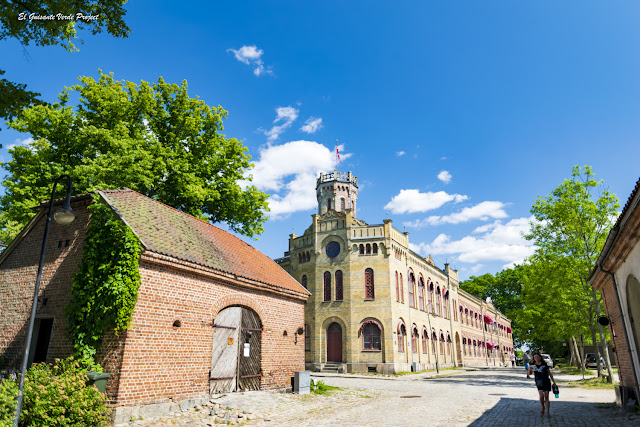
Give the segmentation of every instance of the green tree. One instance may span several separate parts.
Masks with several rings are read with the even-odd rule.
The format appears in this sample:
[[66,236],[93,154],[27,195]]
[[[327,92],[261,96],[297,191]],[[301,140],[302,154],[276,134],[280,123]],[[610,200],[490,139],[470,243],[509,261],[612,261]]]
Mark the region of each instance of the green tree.
[[[59,45],[71,52],[79,50],[73,42],[76,38],[78,29],[90,31],[94,35],[105,30],[114,37],[127,37],[130,31],[123,19],[126,12],[124,5],[127,0],[62,0],[53,2],[41,0],[31,0],[27,1],[0,1],[0,41],[8,39],[16,39],[25,47],[32,43],[37,46]],[[42,103],[37,99],[41,94],[27,90],[25,84],[12,82],[3,78],[0,81],[0,117],[10,120],[17,116],[21,109],[35,103]],[[29,20],[31,14],[44,16],[60,14],[66,16],[74,16],[73,20],[58,19],[52,20]],[[94,19],[75,19],[78,15],[97,17]],[[6,71],[0,70],[0,76]]]
[[524,237],[534,241],[538,248],[530,261],[531,265],[530,274],[525,284],[525,303],[531,324],[544,325],[546,315],[559,320],[558,328],[574,338],[587,328],[591,333],[593,342],[597,344],[596,329],[600,336],[601,352],[605,357],[610,380],[612,375],[604,330],[595,320],[600,314],[601,306],[600,297],[587,280],[595,264],[619,208],[617,198],[603,187],[602,183],[595,180],[593,170],[589,167],[574,166],[571,177],[545,197],[538,197],[531,210],[536,221],[531,224],[531,232]]
[[[161,77],[155,84],[119,81],[101,72],[98,82],[90,77],[79,77],[80,83],[65,89],[59,96],[60,102],[52,105],[36,105],[24,109],[20,116],[9,123],[11,128],[32,134],[33,144],[11,148],[12,160],[0,164],[8,173],[3,183],[6,189],[0,200],[0,240],[9,243],[34,214],[29,208],[48,198],[51,183],[59,174],[67,173],[72,176],[76,193],[108,188],[127,187],[202,219],[214,222],[226,222],[233,230],[249,236],[262,233],[268,195],[251,186],[241,186],[245,173],[251,166],[247,149],[236,138],[227,138],[221,133],[227,113],[222,107],[209,107],[201,99],[188,97],[186,80],[180,85],[166,83]],[[78,98],[77,106],[68,105],[71,94]]]

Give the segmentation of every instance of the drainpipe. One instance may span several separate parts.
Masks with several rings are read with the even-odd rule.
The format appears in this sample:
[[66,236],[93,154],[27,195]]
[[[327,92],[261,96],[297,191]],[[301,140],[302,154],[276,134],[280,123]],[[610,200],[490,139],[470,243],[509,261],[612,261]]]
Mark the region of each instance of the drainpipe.
[[[633,357],[633,351],[632,346],[629,340],[629,336],[627,330],[627,324],[625,318],[626,317],[621,304],[618,288],[616,282],[614,273],[603,269],[601,263],[598,263],[598,269],[604,273],[608,274],[611,278],[613,285],[618,306],[619,311],[621,315],[622,323],[622,327],[629,354],[632,370],[634,377],[636,385],[635,389],[636,395],[636,400],[640,399],[640,385],[638,380],[638,376],[635,365]],[[607,251],[607,256],[610,248],[610,246]],[[617,236],[617,229],[616,234]]]

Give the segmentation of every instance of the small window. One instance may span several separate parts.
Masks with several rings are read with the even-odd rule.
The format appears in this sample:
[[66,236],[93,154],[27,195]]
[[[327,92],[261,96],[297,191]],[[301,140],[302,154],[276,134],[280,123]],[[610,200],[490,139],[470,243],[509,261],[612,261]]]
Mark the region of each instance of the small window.
[[341,198],[341,211],[344,212],[345,210],[345,199],[343,198]]
[[377,243],[374,243],[373,246],[373,253],[374,255],[378,254],[378,247]]
[[364,246],[365,245],[361,244],[359,246],[359,251],[360,255],[363,255],[365,252]]
[[324,301],[331,301],[331,273],[329,272],[325,272],[324,275]]
[[370,300],[371,300],[375,299],[374,282],[374,273],[372,269],[368,267],[365,271],[365,299]]
[[331,209],[331,199],[327,199],[327,211],[330,211]]
[[405,347],[404,340],[405,342],[406,332],[405,325],[401,324],[398,327],[398,352],[404,352]]
[[310,336],[309,327],[306,323],[305,325],[305,351],[310,351]]
[[380,329],[375,323],[369,323],[363,326],[363,350],[381,350],[381,333]]
[[371,254],[371,246],[368,242],[366,245],[366,254],[369,255]]
[[304,288],[307,289],[308,289],[307,282],[307,276],[305,275],[303,275],[301,279],[301,283]]

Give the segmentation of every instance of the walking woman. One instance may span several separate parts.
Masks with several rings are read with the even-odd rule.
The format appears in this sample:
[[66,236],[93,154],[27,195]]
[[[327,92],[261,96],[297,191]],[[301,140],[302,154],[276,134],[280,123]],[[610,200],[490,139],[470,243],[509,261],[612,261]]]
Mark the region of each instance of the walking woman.
[[533,364],[529,367],[528,376],[532,373],[534,374],[535,381],[539,394],[540,403],[542,404],[541,414],[544,415],[546,406],[547,417],[550,417],[550,406],[549,393],[551,390],[551,381],[556,384],[553,376],[547,364],[538,352],[535,352],[533,358]]

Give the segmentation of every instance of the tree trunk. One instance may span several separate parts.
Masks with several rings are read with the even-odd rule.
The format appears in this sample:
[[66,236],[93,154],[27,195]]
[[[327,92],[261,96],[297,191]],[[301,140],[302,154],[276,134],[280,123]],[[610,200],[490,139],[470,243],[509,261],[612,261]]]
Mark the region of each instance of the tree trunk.
[[[606,339],[602,325],[600,323],[596,323],[599,330],[600,338],[603,350],[602,354],[604,355],[605,362],[608,375],[608,382],[611,383],[613,382],[613,373],[610,360],[610,356],[608,350]],[[596,290],[592,287],[592,294],[596,311],[596,320],[601,316],[600,305],[597,296]],[[600,363],[600,360],[597,361]]]
[[570,353],[570,356],[569,367],[575,366],[579,366],[578,360],[577,360],[572,341],[573,337],[570,337],[568,341],[568,345]]
[[575,357],[579,367],[582,367],[582,362],[579,349],[577,343],[577,341],[575,337],[571,337],[571,345],[573,346],[574,350]]
[[[600,377],[602,376],[602,371],[603,369],[600,358],[600,351],[596,335],[596,328],[594,318],[594,309],[592,304],[590,304],[589,311],[589,327],[591,334],[592,342],[598,354],[596,355],[597,361],[597,376]],[[586,363],[586,361],[583,362]]]

